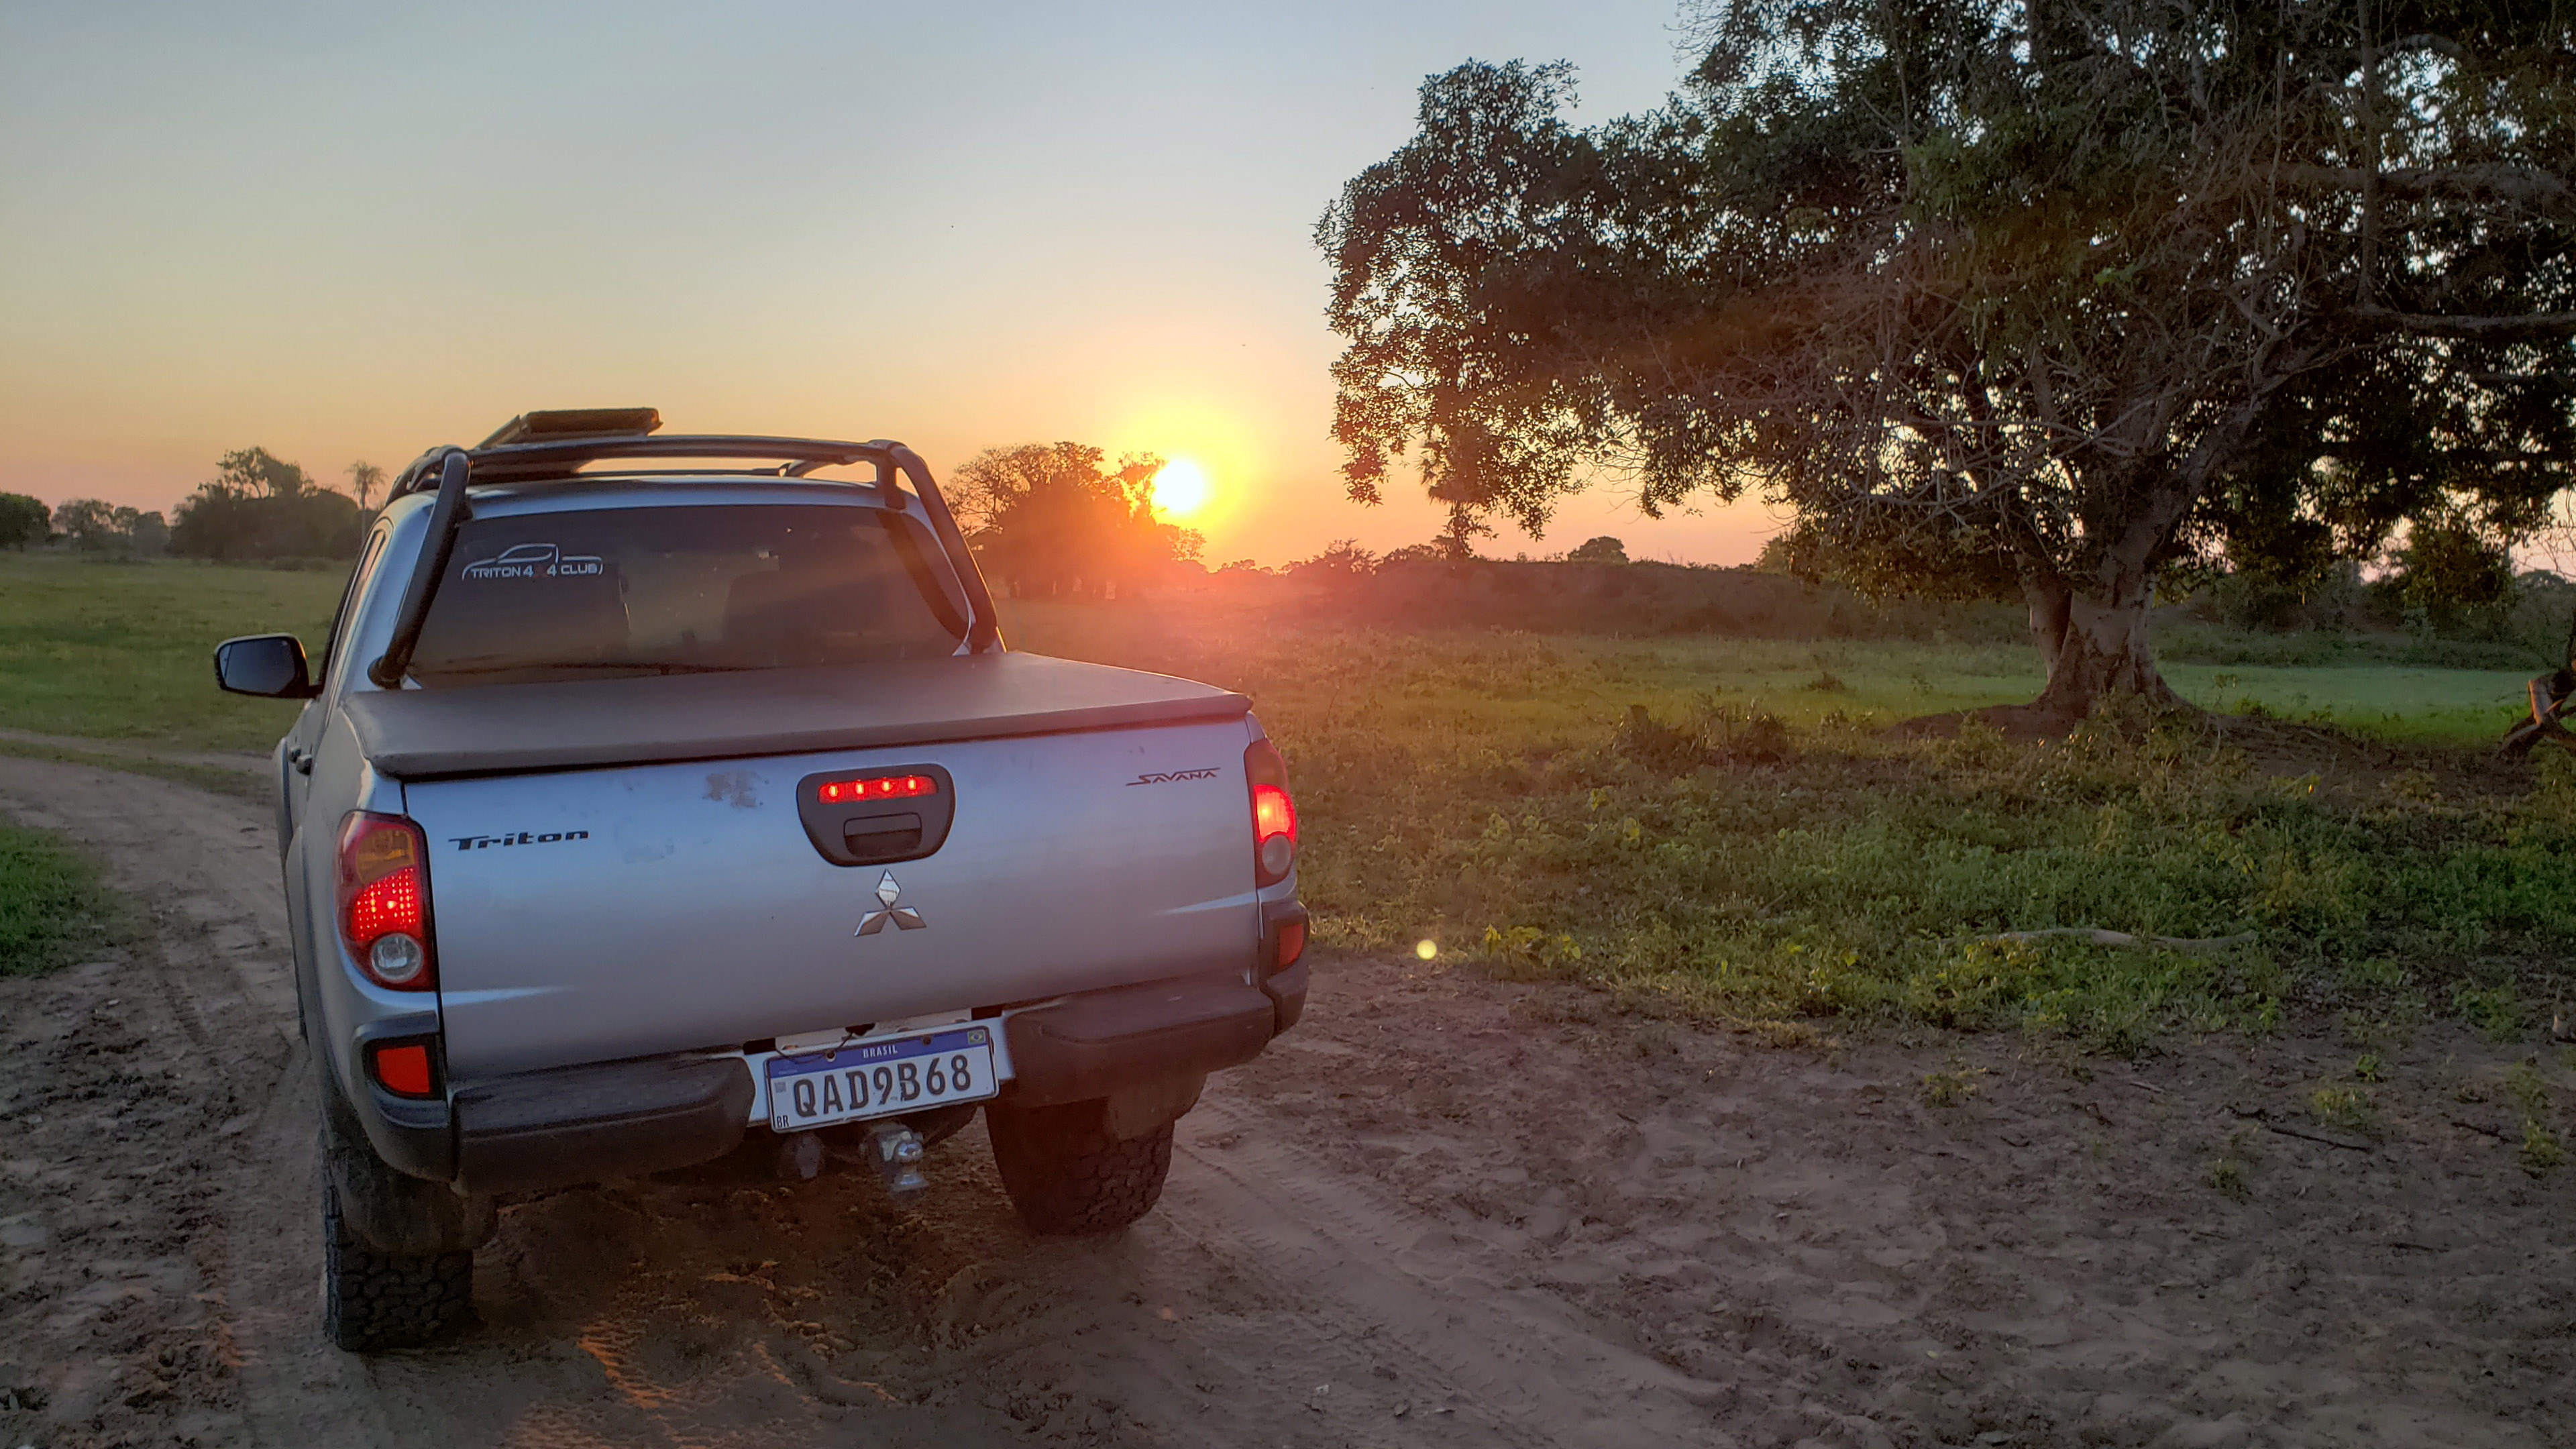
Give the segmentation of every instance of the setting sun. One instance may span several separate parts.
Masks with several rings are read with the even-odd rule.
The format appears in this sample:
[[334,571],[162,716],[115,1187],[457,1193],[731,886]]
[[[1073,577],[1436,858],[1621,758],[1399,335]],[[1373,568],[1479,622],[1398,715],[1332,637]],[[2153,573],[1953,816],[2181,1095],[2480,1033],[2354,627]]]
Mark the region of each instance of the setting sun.
[[1195,513],[1207,502],[1210,489],[1205,473],[1193,460],[1178,457],[1170,461],[1155,475],[1153,486],[1153,503],[1160,512],[1178,517]]

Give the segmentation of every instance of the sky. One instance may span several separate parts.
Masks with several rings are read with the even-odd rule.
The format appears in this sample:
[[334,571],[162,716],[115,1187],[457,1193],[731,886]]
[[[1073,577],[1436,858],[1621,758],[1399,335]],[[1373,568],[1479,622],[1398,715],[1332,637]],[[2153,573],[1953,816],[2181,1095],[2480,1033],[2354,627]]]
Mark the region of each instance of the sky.
[[[258,444],[332,482],[353,459],[396,468],[433,444],[473,441],[528,408],[655,405],[671,430],[901,438],[943,471],[984,447],[1064,439],[1194,461],[1206,480],[1207,558],[1281,564],[1346,537],[1378,550],[1428,539],[1444,517],[1409,481],[1371,508],[1343,496],[1330,424],[1337,339],[1322,324],[1329,270],[1310,233],[1343,183],[1408,139],[1421,79],[1471,58],[1573,61],[1586,122],[1657,105],[1682,73],[1677,0],[1395,0],[1294,5],[707,3],[362,5],[0,0],[0,490],[170,509],[232,449]],[[1778,523],[1758,501],[1650,522],[1607,486],[1568,504],[1539,541],[1505,523],[1483,552],[1544,554],[1610,532],[1636,557],[1743,563]]]

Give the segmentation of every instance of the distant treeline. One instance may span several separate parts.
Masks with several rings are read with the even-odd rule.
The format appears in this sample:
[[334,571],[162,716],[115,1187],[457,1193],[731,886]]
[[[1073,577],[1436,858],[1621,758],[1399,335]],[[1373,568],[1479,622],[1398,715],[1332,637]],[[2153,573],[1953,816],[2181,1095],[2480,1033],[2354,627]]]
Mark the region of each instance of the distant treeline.
[[1318,616],[1405,628],[1514,630],[1633,637],[1703,633],[1756,638],[1891,638],[2023,642],[2027,629],[2019,610],[1995,604],[1928,601],[1869,601],[1836,584],[1816,584],[1750,567],[1704,567],[1650,562],[1602,563],[1573,560],[1432,560],[1415,557],[1383,561],[1364,571],[1291,568],[1289,578],[1319,585],[1306,593],[1300,606]]
[[381,471],[361,462],[348,470],[362,492],[358,499],[319,485],[299,466],[254,447],[223,454],[216,477],[203,483],[175,509],[175,519],[91,498],[70,499],[50,509],[38,498],[0,493],[0,546],[50,545],[105,557],[168,555],[222,561],[257,561],[283,559],[344,559],[353,555],[370,519],[363,494],[382,479]]
[[2028,629],[2020,608],[1991,603],[1912,599],[1871,600],[1839,584],[1801,579],[1780,567],[1771,554],[1755,565],[1729,567],[1629,561],[1622,539],[1601,535],[1546,559],[1476,557],[1463,537],[1448,537],[1378,555],[1346,539],[1273,572],[1239,560],[1183,586],[1272,596],[1279,606],[1320,619],[1405,629],[1489,629],[1634,637],[1705,634],[1772,639],[1880,638],[2023,643]]
[[[1620,539],[1601,537],[1544,560],[1480,558],[1439,542],[1377,555],[1346,540],[1273,572],[1241,560],[1205,575],[1175,573],[1180,586],[1237,592],[1319,619],[1403,629],[1489,629],[1634,637],[1701,634],[1768,639],[1908,639],[2020,644],[2029,638],[2026,612],[2013,604],[1916,598],[1870,598],[1834,582],[1804,579],[1789,570],[1782,550],[1768,548],[1754,565],[1730,567],[1628,562]],[[2428,588],[2425,557],[2400,555],[2395,566],[2371,579],[2350,568],[2302,591],[2243,575],[2217,574],[2155,613],[2157,633],[2174,658],[2209,663],[2334,662],[2355,647],[2390,660],[2461,667],[2518,668],[2564,658],[2576,628],[2576,584],[2544,570],[2502,575],[2474,591],[2450,581]]]

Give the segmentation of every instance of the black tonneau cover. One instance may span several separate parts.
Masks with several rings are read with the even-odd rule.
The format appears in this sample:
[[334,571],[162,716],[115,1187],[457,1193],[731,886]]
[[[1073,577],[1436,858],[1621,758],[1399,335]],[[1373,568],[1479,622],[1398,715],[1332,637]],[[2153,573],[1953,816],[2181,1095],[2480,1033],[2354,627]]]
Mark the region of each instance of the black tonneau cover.
[[1242,695],[1177,678],[1023,653],[1004,653],[853,666],[354,693],[344,706],[366,756],[381,774],[410,780],[898,746],[1237,717],[1250,708]]

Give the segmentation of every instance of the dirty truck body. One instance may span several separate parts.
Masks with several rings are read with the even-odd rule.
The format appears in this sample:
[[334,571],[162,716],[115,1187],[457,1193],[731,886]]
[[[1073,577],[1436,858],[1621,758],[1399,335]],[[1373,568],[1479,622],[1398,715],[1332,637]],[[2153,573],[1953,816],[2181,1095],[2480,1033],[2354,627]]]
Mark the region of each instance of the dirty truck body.
[[[321,658],[281,635],[229,640],[217,655],[225,688],[308,700],[277,752],[280,833],[302,1022],[324,1099],[326,1330],[361,1351],[420,1342],[464,1319],[472,1253],[509,1197],[689,1165],[759,1145],[811,1176],[831,1146],[876,1166],[899,1196],[920,1188],[924,1150],[983,1111],[1005,1188],[1038,1232],[1113,1231],[1152,1207],[1168,1165],[1172,1127],[1212,1072],[1247,1060],[1299,1017],[1305,991],[1293,813],[1280,760],[1241,696],[1183,680],[1006,651],[983,584],[926,469],[899,444],[653,437],[638,413],[530,414],[476,449],[436,449],[406,471],[372,528]],[[628,467],[656,456],[778,459],[758,472]],[[832,462],[876,467],[855,483],[801,476]]]

